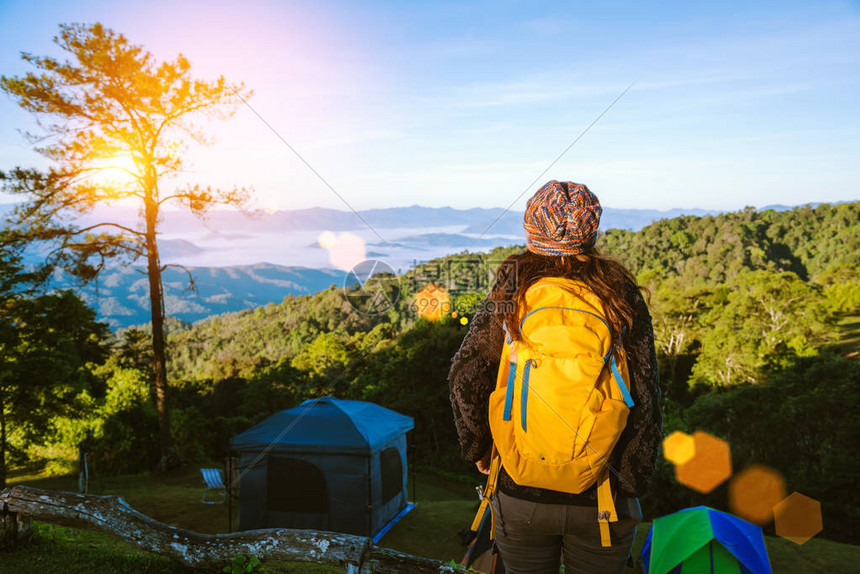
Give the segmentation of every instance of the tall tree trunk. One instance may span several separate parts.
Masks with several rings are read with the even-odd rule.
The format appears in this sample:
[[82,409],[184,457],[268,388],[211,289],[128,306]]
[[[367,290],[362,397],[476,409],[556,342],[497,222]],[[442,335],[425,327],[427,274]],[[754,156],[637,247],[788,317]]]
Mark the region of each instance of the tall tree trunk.
[[0,488],[5,488],[6,484],[6,478],[7,474],[5,453],[6,455],[6,430],[5,407],[4,398],[1,391],[0,393]]
[[146,202],[146,242],[151,313],[154,386],[159,432],[159,448],[160,454],[159,469],[165,471],[170,465],[170,457],[172,446],[167,390],[166,357],[165,353],[164,322],[165,315],[160,261],[157,243],[156,230],[158,211],[157,203],[153,200]]

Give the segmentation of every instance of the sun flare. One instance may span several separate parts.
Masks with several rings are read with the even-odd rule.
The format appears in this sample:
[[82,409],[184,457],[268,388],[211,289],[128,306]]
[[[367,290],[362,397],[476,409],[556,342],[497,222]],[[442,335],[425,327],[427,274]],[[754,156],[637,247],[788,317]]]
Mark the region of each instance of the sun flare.
[[96,185],[112,187],[127,187],[135,182],[138,171],[138,169],[133,158],[130,154],[120,154],[101,159],[93,163],[94,170],[88,180]]

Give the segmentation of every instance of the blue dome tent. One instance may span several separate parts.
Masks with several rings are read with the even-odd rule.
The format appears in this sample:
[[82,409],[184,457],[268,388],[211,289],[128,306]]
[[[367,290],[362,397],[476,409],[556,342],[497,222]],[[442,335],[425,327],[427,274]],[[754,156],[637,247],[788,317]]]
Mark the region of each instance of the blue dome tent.
[[279,412],[230,440],[231,449],[240,453],[239,514],[239,530],[279,527],[327,530],[373,537],[377,541],[392,523],[411,508],[407,501],[406,432],[414,428],[413,419],[372,403],[322,397]]

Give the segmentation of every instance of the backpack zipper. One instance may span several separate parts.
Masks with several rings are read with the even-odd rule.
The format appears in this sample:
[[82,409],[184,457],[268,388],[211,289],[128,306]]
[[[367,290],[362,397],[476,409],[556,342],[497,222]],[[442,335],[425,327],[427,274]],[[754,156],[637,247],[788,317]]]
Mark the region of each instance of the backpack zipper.
[[536,362],[531,358],[526,361],[523,374],[523,382],[521,396],[521,425],[524,432],[527,432],[527,405],[529,386],[529,378],[530,370],[533,365],[536,366]]

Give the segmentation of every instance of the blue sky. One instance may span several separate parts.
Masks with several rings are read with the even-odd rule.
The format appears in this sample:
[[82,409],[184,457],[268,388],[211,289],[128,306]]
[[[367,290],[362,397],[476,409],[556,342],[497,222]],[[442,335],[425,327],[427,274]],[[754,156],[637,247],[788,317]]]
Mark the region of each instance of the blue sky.
[[[60,22],[103,22],[164,59],[184,52],[198,75],[244,82],[256,92],[250,103],[356,209],[417,204],[463,208],[500,206],[520,209],[538,184],[552,178],[586,183],[608,206],[622,208],[697,207],[715,209],[860,199],[860,7],[856,2],[684,3],[368,2],[188,2],[154,2],[0,2],[0,73],[8,75],[27,71],[17,53],[57,54],[51,40]],[[249,109],[240,109],[229,122],[211,125],[217,144],[190,152],[195,169],[181,178],[212,185],[254,185],[258,205],[271,208],[345,207]],[[15,130],[32,128],[32,120],[9,99],[0,96],[0,168],[41,163]],[[536,185],[525,188],[634,81],[631,88]]]

